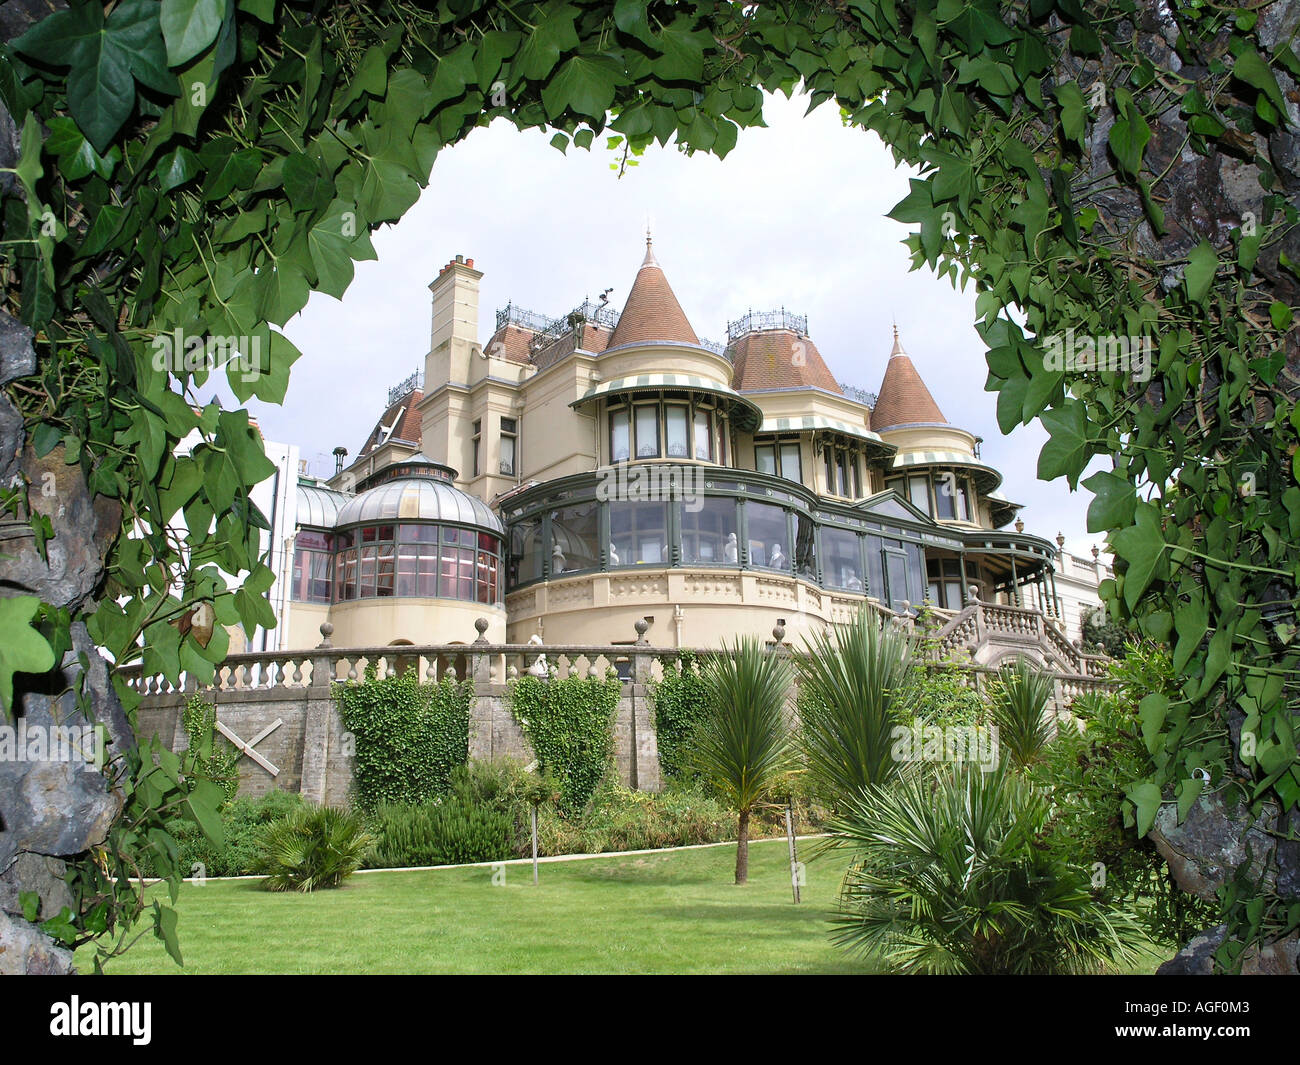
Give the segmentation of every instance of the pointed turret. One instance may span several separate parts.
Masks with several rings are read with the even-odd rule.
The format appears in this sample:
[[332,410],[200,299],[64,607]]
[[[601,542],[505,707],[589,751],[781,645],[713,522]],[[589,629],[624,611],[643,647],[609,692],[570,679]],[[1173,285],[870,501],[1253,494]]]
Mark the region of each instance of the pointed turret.
[[651,237],[647,234],[646,253],[615,329],[606,346],[608,350],[624,345],[661,342],[699,345],[699,339],[687,319],[654,255]]
[[920,424],[947,425],[947,421],[902,345],[895,325],[893,345],[871,418],[872,429],[878,432],[895,427]]

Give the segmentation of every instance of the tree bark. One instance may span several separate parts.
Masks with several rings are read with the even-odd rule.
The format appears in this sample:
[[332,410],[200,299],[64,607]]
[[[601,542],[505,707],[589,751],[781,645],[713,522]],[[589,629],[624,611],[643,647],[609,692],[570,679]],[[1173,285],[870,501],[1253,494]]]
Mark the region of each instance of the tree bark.
[[747,884],[748,870],[748,856],[750,809],[744,809],[739,812],[738,836],[735,871],[735,884],[740,885]]

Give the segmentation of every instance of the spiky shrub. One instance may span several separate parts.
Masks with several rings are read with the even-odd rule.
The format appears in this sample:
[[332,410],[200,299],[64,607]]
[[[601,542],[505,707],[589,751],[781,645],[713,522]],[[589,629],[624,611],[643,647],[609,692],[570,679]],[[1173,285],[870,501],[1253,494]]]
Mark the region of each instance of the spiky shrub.
[[337,887],[361,865],[374,840],[366,831],[359,816],[335,807],[302,807],[267,826],[262,837],[262,852],[258,872],[267,874],[261,885],[267,890],[310,892],[319,889]]
[[701,720],[694,740],[693,765],[738,814],[738,827],[735,884],[747,882],[749,821],[755,805],[784,783],[795,766],[795,750],[784,710],[793,675],[786,659],[763,648],[755,639],[749,637],[723,649],[708,661],[703,674],[708,710]]
[[998,740],[1001,751],[1015,766],[1023,768],[1037,761],[1052,738],[1053,728],[1045,712],[1053,691],[1053,680],[1051,676],[1035,669],[1026,658],[1017,658],[1014,665],[1004,666],[1000,671],[1000,683],[992,696],[991,711],[998,733]]
[[797,663],[800,686],[801,745],[814,783],[831,803],[858,792],[865,785],[893,780],[899,773],[893,754],[893,729],[908,718],[915,686],[914,641],[908,634],[883,624],[878,616],[863,609],[853,621],[810,636]]
[[911,772],[889,786],[872,785],[847,801],[845,811],[831,822],[831,847],[849,850],[855,858],[842,886],[834,942],[847,949],[880,958],[893,972],[935,974],[1042,974],[1092,972],[1107,964],[1129,961],[1142,934],[1128,912],[1092,893],[1086,871],[1060,862],[1037,841],[1049,822],[1050,804],[1045,795],[1004,764],[989,773],[946,766],[936,774]]

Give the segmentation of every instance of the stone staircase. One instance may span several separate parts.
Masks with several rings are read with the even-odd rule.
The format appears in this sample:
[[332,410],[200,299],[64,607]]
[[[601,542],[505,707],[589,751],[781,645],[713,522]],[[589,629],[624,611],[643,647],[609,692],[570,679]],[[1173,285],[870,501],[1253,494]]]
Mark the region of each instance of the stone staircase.
[[1087,654],[1071,643],[1055,621],[1036,610],[977,601],[967,606],[929,634],[939,660],[966,658],[974,665],[995,667],[1016,656],[1025,655],[1039,665],[1056,673],[1081,678],[1103,679],[1107,676],[1107,656]]

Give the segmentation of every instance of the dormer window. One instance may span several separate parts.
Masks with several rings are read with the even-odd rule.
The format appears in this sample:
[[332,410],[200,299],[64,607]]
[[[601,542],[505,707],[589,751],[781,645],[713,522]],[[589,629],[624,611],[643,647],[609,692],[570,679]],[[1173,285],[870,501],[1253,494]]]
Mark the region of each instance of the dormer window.
[[722,420],[716,407],[709,401],[697,402],[684,397],[616,403],[608,407],[609,445],[609,461],[616,463],[642,459],[666,458],[676,460],[714,461],[714,456],[721,453],[721,446],[716,435],[722,431]]
[[856,451],[846,447],[827,444],[823,450],[827,494],[848,498],[862,498],[862,487],[860,465]]
[[802,484],[802,473],[800,455],[800,446],[798,440],[782,440],[778,438],[760,439],[755,440],[755,470],[759,472],[781,477]]

